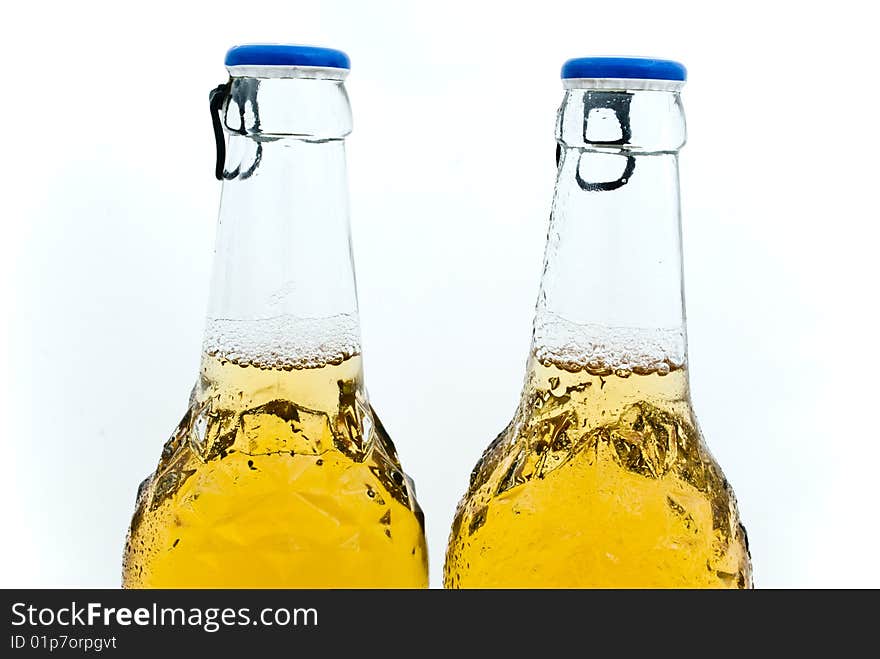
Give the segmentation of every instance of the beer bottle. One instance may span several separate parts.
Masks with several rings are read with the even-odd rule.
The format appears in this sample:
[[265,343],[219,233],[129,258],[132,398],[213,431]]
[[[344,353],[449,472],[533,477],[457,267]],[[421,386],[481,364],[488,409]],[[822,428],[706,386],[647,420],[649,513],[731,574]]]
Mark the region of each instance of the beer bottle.
[[562,70],[565,91],[556,126],[558,172],[531,349],[521,401],[511,424],[490,444],[472,474],[469,489],[459,504],[449,540],[443,579],[447,587],[689,587],[746,588],[752,585],[749,549],[732,489],[704,443],[690,402],[682,279],[678,154],[687,137],[680,93],[686,77],[684,67],[675,62],[633,58],[584,58],[567,61]]
[[422,515],[410,480],[403,472],[392,443],[368,401],[363,374],[355,281],[351,253],[344,140],[351,130],[351,110],[343,81],[349,70],[349,58],[340,51],[305,46],[253,45],[231,48],[225,60],[231,78],[210,94],[218,153],[216,175],[223,183],[213,276],[200,373],[184,417],[163,448],[157,468],[141,485],[124,552],[123,586],[134,587],[427,587],[427,558]]

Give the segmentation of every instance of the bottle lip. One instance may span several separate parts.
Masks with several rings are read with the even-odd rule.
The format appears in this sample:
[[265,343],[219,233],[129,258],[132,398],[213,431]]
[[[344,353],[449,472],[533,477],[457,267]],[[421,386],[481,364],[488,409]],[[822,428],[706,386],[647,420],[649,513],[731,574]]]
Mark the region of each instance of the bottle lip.
[[226,68],[231,77],[243,77],[281,79],[308,79],[338,81],[343,81],[349,73],[349,69],[323,66],[293,65],[227,65]]
[[581,89],[614,90],[680,92],[685,85],[684,81],[653,79],[625,78],[565,78],[562,83],[565,90]]

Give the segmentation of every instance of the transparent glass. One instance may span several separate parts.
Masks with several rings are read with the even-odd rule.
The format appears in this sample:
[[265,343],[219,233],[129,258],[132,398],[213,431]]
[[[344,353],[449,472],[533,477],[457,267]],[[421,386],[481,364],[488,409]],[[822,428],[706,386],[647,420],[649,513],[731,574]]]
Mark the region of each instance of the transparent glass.
[[557,118],[558,172],[530,355],[521,402],[512,422],[491,444],[472,473],[470,487],[456,510],[443,577],[448,587],[750,587],[751,568],[745,531],[740,522],[733,492],[704,443],[691,404],[687,373],[677,156],[687,137],[678,83],[572,81]]
[[427,560],[423,517],[416,501],[412,482],[403,472],[392,443],[368,401],[363,375],[356,289],[351,250],[344,141],[351,128],[351,111],[339,72],[272,68],[243,74],[233,68],[222,120],[228,136],[215,260],[200,373],[185,416],[164,447],[157,469],[141,486],[124,553],[123,586],[132,587],[427,587]]

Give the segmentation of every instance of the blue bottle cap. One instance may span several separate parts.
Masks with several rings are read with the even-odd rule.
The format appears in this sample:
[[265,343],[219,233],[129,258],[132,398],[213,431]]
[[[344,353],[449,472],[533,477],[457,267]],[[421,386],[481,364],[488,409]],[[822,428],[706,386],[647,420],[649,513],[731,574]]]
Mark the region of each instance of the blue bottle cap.
[[567,60],[562,68],[561,75],[562,79],[586,78],[595,79],[641,79],[675,81],[685,82],[687,76],[686,67],[676,61],[648,58],[626,57],[586,57]]
[[343,51],[321,47],[285,44],[248,44],[235,46],[229,49],[225,58],[225,63],[227,67],[244,65],[249,66],[297,66],[320,67],[343,69],[350,70],[350,59]]

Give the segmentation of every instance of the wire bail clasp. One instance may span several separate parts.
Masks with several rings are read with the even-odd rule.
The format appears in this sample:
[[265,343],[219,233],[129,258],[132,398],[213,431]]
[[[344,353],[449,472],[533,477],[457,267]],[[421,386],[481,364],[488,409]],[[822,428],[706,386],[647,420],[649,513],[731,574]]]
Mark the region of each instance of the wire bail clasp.
[[226,151],[225,139],[222,122],[222,114],[226,101],[229,96],[231,87],[231,80],[217,86],[209,94],[209,102],[216,149],[215,178],[221,181],[224,179],[224,171]]
[[[216,149],[215,177],[219,180],[248,179],[254,174],[262,161],[263,149],[260,137],[255,134],[260,132],[259,108],[257,98],[259,81],[238,78],[233,86],[233,79],[218,86],[209,93],[209,99]],[[246,105],[252,110],[251,127],[254,132],[257,143],[253,161],[247,169],[242,170],[241,163],[228,173],[225,171],[226,149],[224,130],[240,135],[249,135],[246,125]],[[236,129],[224,124],[224,111],[229,101],[236,104],[240,121],[240,128]]]

